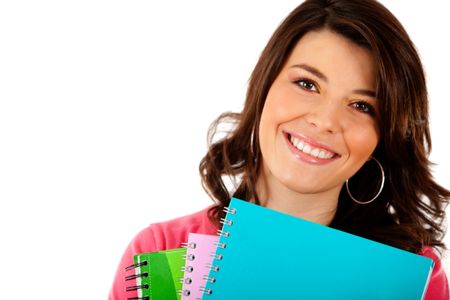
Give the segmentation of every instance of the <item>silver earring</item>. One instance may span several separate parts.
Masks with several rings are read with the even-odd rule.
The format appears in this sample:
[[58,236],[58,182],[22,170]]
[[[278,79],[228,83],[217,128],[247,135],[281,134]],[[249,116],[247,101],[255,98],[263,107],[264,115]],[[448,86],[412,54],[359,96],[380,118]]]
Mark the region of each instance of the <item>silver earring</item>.
[[348,183],[349,179],[346,180],[346,186],[347,192],[351,199],[357,203],[360,204],[368,204],[374,201],[380,194],[384,186],[385,179],[385,175],[384,170],[381,164],[375,157],[371,157],[378,165],[380,168],[382,177],[381,180],[381,184],[379,189],[377,193],[373,198],[368,201],[364,202],[358,200],[354,198],[349,189],[349,185]]
[[253,162],[255,165],[256,167],[258,159],[256,153],[254,152],[255,142],[255,134],[256,130],[254,125],[250,138],[250,150],[251,154],[253,157]]
[[253,129],[251,133],[250,140],[250,151],[253,157],[255,157],[255,154],[253,150],[254,146],[254,142],[255,130]]

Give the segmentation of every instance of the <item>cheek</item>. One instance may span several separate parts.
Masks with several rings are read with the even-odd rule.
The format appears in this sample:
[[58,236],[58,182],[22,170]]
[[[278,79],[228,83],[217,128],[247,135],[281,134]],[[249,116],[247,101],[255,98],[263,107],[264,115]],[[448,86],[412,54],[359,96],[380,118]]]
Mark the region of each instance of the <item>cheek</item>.
[[273,85],[268,94],[265,101],[261,117],[259,128],[259,140],[262,153],[267,159],[272,156],[272,154],[275,150],[275,142],[280,126],[290,118],[290,107],[292,112],[292,105],[288,96],[280,88],[275,85]]
[[352,155],[354,160],[360,160],[365,161],[370,157],[377,145],[379,140],[379,136],[378,132],[376,128],[373,124],[369,125],[361,125],[356,126],[350,131],[346,135],[346,139],[347,145],[349,149],[350,155]]
[[285,88],[278,88],[278,89],[269,91],[264,107],[263,112],[261,119],[261,126],[264,127],[270,126],[272,130],[272,133],[276,132],[278,126],[282,124],[293,120],[297,118],[303,114],[304,107],[299,103],[299,99],[292,95],[292,92]]

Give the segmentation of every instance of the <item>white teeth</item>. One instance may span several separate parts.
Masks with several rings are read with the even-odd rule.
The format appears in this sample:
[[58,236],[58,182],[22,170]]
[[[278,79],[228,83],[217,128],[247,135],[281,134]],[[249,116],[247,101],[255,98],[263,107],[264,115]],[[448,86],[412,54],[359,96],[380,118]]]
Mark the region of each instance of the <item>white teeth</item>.
[[326,153],[325,155],[324,151],[320,151],[318,157],[321,158],[326,158]]
[[302,141],[298,144],[297,148],[300,150],[304,150],[303,149],[305,145],[305,142],[303,141]]
[[307,154],[311,154],[312,147],[310,145],[306,144],[303,149],[302,151]]
[[332,157],[333,157],[334,154],[325,150],[318,148],[313,147],[303,141],[296,138],[291,135],[290,140],[293,145],[299,150],[303,152],[312,156],[324,159],[328,159]]
[[311,151],[310,155],[313,156],[318,157],[320,150],[316,148],[315,148]]

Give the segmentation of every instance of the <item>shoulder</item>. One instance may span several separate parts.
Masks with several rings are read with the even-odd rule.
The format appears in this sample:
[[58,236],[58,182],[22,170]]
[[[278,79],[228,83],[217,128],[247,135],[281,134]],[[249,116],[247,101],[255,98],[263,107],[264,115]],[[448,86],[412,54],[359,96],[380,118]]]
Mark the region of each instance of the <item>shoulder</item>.
[[446,275],[442,265],[441,259],[440,258],[432,247],[425,247],[419,254],[426,257],[431,258],[435,263],[426,294],[425,300],[446,300],[450,299],[449,291],[449,287]]
[[188,235],[190,233],[216,234],[217,228],[210,221],[208,217],[208,211],[213,206],[209,206],[204,209],[191,214],[179,217],[163,222],[154,223],[143,229],[134,239],[134,243],[140,245],[139,253],[165,250],[180,247],[182,243],[187,241]]

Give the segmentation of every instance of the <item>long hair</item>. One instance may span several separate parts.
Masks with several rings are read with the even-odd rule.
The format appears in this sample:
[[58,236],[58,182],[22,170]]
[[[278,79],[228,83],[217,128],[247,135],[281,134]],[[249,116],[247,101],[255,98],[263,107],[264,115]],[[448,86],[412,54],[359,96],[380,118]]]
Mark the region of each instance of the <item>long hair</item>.
[[[370,50],[376,62],[376,96],[380,105],[380,140],[373,154],[383,165],[386,175],[386,182],[383,191],[375,201],[366,205],[356,204],[349,196],[345,188],[341,190],[336,213],[330,227],[338,229],[413,252],[420,252],[426,244],[441,250],[446,249],[443,242],[444,230],[445,208],[450,197],[450,192],[436,183],[431,174],[431,163],[428,158],[431,148],[431,139],[429,130],[427,89],[422,65],[414,45],[400,22],[379,2],[372,0],[307,0],[291,12],[275,31],[262,53],[250,77],[245,104],[241,113],[224,113],[215,120],[209,130],[209,149],[201,161],[199,169],[204,189],[217,203],[209,212],[210,219],[217,224],[219,218],[223,216],[222,208],[228,205],[231,196],[260,204],[255,188],[258,174],[262,162],[258,133],[262,111],[268,91],[296,44],[307,32],[326,29],[341,35],[358,45]],[[370,184],[381,175],[378,169],[362,167],[351,179],[352,195],[360,199],[367,199],[376,193],[377,186]],[[213,140],[219,126],[227,121],[234,125],[228,135],[217,141]],[[235,188],[228,186],[224,180],[228,177],[237,182]]]

